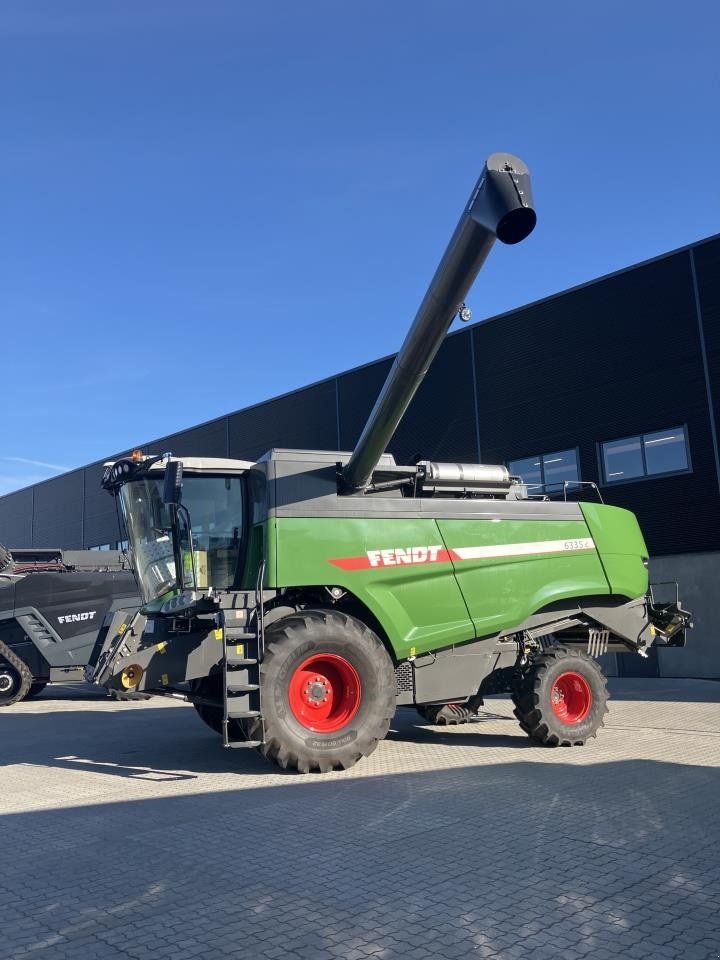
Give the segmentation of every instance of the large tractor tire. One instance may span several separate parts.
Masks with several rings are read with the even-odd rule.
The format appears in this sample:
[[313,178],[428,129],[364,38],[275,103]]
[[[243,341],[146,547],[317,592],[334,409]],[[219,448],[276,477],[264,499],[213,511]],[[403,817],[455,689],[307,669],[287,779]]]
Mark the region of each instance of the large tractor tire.
[[[361,758],[370,754],[387,733],[396,708],[396,686],[392,660],[377,635],[358,619],[336,611],[317,609],[290,615],[269,626],[266,633],[265,655],[261,666],[262,706],[264,721],[264,741],[260,752],[284,769],[296,769],[302,773],[350,768]],[[260,723],[256,722],[250,729],[250,739],[261,739]]]
[[514,693],[515,715],[524,731],[533,739],[547,746],[563,746],[584,745],[588,739],[593,738],[604,724],[608,698],[606,679],[600,667],[595,660],[583,652],[560,644],[547,649],[533,660]]

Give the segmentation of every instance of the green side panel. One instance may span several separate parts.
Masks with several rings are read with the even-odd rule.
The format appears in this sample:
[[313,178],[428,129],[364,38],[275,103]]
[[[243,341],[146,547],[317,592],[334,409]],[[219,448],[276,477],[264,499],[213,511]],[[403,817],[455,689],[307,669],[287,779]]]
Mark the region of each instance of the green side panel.
[[581,508],[602,560],[612,593],[632,599],[646,595],[648,587],[648,571],[643,562],[649,555],[636,517],[633,513],[621,508],[592,503],[581,503]]
[[439,520],[438,525],[449,549],[455,558],[457,576],[479,637],[514,627],[549,604],[565,599],[591,595],[606,595],[610,591],[602,566],[584,521],[512,520]]
[[[397,655],[401,659],[433,649],[473,639],[475,632],[450,561],[417,562],[418,558],[438,557],[444,545],[435,519],[299,518],[276,519],[277,551],[277,586],[336,585],[349,590],[368,607],[383,626]],[[403,562],[399,556],[411,559],[413,547],[415,563]],[[372,566],[368,557],[369,550],[378,565]]]

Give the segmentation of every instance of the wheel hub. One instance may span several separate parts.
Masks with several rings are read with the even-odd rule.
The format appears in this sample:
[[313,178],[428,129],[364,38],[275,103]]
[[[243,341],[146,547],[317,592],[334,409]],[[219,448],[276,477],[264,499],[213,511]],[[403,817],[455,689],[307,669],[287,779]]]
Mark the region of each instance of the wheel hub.
[[288,690],[288,702],[293,716],[304,727],[315,732],[332,733],[339,731],[349,723],[358,711],[361,700],[361,685],[357,671],[350,661],[336,654],[322,653],[310,657],[297,667],[291,677]]
[[593,698],[591,689],[586,679],[579,673],[572,671],[568,671],[559,675],[554,682],[550,692],[550,700],[553,711],[558,718],[566,725],[575,725],[581,723],[588,715],[592,707]]
[[15,682],[13,675],[8,670],[0,670],[0,694],[8,693],[12,690]]
[[308,705],[313,707],[317,707],[326,702],[332,694],[332,687],[327,678],[316,676],[311,682],[307,683],[303,691]]

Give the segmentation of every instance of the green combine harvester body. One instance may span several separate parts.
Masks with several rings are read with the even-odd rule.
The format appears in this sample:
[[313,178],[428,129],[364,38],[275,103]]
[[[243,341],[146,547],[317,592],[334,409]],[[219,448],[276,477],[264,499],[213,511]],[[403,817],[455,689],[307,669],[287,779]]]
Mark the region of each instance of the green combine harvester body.
[[[417,516],[368,518],[273,518],[259,534],[267,541],[267,585],[282,588],[290,585],[306,587],[329,580],[361,601],[381,624],[397,658],[405,658],[411,649],[419,653],[510,630],[553,603],[591,596],[638,597],[648,592],[647,551],[634,515],[618,508],[589,504],[564,506],[543,520],[532,515],[537,512],[535,503],[514,503],[510,509],[493,506],[494,517],[484,517],[476,501],[454,501],[452,514],[445,518]],[[601,552],[603,527],[612,529],[608,552]],[[381,506],[391,512],[393,504],[384,499]]]
[[346,767],[371,751],[386,732],[397,705],[413,705],[430,724],[470,720],[487,694],[510,692],[521,727],[533,738],[549,745],[584,743],[602,725],[608,693],[596,657],[610,651],[645,655],[654,642],[681,644],[690,618],[677,601],[657,605],[648,590],[648,551],[634,514],[602,503],[579,503],[532,490],[501,466],[435,463],[397,464],[385,449],[456,314],[468,318],[463,299],[496,238],[511,244],[523,240],[535,224],[527,168],[510,154],[495,154],[488,161],[353,453],[273,449],[257,462],[137,454],[107,466],[103,484],[118,500],[144,605],[136,616],[119,615],[107,623],[93,654],[89,677],[128,697],[156,694],[186,697],[229,747],[255,747],[283,767],[324,771]]

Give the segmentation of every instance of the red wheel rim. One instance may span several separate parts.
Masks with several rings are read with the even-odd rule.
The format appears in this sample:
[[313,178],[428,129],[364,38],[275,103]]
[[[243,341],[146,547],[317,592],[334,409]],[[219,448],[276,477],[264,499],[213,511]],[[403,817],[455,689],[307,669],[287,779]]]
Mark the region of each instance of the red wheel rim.
[[358,674],[352,664],[343,657],[333,654],[324,653],[312,656],[303,662],[292,675],[289,686],[289,705],[296,720],[309,730],[326,733],[339,731],[355,717],[361,701],[361,686]]
[[592,706],[592,692],[587,681],[581,674],[574,672],[566,672],[557,677],[551,688],[551,705],[556,716],[566,725],[578,724],[586,718]]

